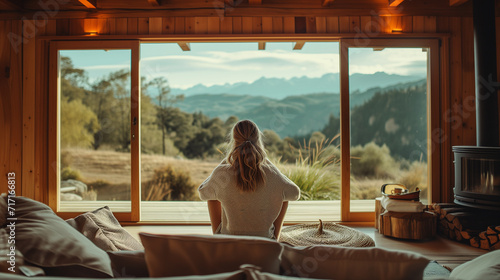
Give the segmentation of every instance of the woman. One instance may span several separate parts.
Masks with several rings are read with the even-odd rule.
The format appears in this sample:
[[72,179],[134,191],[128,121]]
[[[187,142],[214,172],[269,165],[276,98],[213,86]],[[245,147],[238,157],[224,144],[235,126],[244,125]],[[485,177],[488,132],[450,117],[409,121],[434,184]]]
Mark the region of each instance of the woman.
[[200,186],[198,190],[202,200],[208,200],[208,206],[213,232],[223,234],[261,236],[274,239],[278,238],[282,227],[284,216],[288,206],[288,201],[297,200],[300,196],[300,190],[294,183],[285,176],[267,159],[262,140],[262,134],[254,122],[247,120],[242,120],[234,125],[231,134],[230,148],[224,160]]

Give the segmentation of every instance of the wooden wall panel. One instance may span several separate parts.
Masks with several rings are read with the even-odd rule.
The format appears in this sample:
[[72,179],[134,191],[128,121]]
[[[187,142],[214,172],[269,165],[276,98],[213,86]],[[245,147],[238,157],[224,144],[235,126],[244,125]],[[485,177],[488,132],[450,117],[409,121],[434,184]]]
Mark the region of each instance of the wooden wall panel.
[[233,34],[238,34],[242,33],[242,18],[240,17],[232,17],[232,26]]
[[295,17],[285,16],[283,19],[283,32],[286,34],[291,34],[295,33]]
[[349,19],[349,32],[352,33],[359,33],[361,32],[360,23],[360,17],[358,16],[350,16]]
[[175,17],[163,17],[162,20],[162,34],[174,34],[175,32]]
[[208,33],[211,34],[219,34],[220,32],[220,18],[218,17],[210,17],[209,16],[207,25]]
[[32,187],[35,185],[35,145],[36,141],[35,136],[35,86],[35,71],[36,45],[36,26],[33,20],[23,20],[23,32],[24,44],[22,54],[22,111],[23,115],[22,136],[22,164],[23,168],[22,173],[22,182],[23,186],[22,191],[22,195],[33,199],[35,198],[35,188]]
[[273,17],[262,17],[262,33],[265,34],[269,34],[273,33]]
[[[498,16],[496,19],[496,32],[497,32],[496,36],[497,54],[497,81],[500,82],[500,19]],[[498,104],[500,108],[500,98],[498,98]],[[500,96],[500,91],[498,91],[498,92]],[[499,117],[500,119],[500,114]],[[499,133],[500,135],[500,130]],[[500,121],[499,122],[500,124]]]
[[138,18],[138,34],[149,34],[149,18]]
[[404,16],[402,17],[401,18],[401,26],[402,32],[406,32],[411,33],[413,32],[413,17],[411,16]]
[[246,34],[251,34],[253,29],[253,22],[252,17],[242,17],[242,21],[241,26],[242,24],[242,29],[241,33]]
[[427,33],[435,33],[436,31],[437,25],[436,20],[437,22],[437,17],[435,16],[425,16],[424,21],[424,32]]
[[36,116],[35,121],[35,135],[36,139],[35,148],[35,172],[34,192],[36,200],[46,202],[47,195],[48,179],[49,164],[47,164],[48,154],[47,148],[48,146],[48,101],[46,88],[48,87],[48,43],[44,41],[37,42],[35,66],[36,72],[40,74],[36,78],[36,95],[35,102],[36,106],[35,111]]
[[416,33],[423,33],[425,29],[424,16],[414,16],[413,19],[413,32]]
[[339,18],[337,17],[327,17],[326,20],[326,29],[327,33],[339,33]]
[[310,33],[309,34],[313,33],[317,33],[316,26],[316,17],[306,17],[306,33]]
[[138,27],[139,18],[128,18],[127,21],[127,34],[130,35],[137,35],[138,33]]
[[232,34],[233,32],[233,19],[229,17],[224,17],[220,19],[220,33],[223,34]]
[[350,31],[350,21],[348,16],[343,16],[339,17],[339,32],[342,33],[349,33]]
[[162,32],[162,18],[160,17],[150,17],[149,20],[149,34],[161,34]]
[[0,126],[3,130],[0,134],[0,193],[7,192],[8,188],[7,181],[8,173],[15,172],[15,178],[16,194],[22,194],[22,138],[23,134],[22,124],[23,120],[22,79],[22,56],[23,45],[21,40],[22,36],[22,22],[18,20],[8,21],[0,20],[0,70],[0,87],[2,92],[0,95]]
[[252,33],[255,34],[262,34],[262,17],[252,17]]
[[451,33],[450,42],[450,84],[451,100],[450,111],[445,113],[446,120],[450,122],[451,128],[451,145],[453,146],[463,144],[462,129],[463,116],[460,109],[462,102],[462,45],[461,22],[461,18],[457,17],[452,17],[450,20],[450,29]]
[[195,20],[195,34],[207,34],[208,32],[208,21],[207,17],[196,17]]
[[471,17],[461,17],[462,53],[469,54],[471,55],[462,55],[462,97],[461,112],[463,116],[462,133],[462,144],[467,145],[476,145],[476,127],[475,104],[474,100],[475,98],[475,77],[474,52],[474,44],[473,23]]
[[[115,33],[113,34],[120,35],[126,35],[128,31],[128,18],[116,18],[115,21]],[[160,19],[159,27],[155,25],[156,28],[160,28],[161,30],[161,21]]]

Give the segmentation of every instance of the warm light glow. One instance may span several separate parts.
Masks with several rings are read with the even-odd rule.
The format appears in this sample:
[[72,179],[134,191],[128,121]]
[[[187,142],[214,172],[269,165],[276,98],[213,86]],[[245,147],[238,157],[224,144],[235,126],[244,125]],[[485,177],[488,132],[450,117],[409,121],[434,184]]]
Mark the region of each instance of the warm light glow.
[[86,35],[94,36],[98,35],[98,32],[97,31],[93,31],[91,32],[86,32]]

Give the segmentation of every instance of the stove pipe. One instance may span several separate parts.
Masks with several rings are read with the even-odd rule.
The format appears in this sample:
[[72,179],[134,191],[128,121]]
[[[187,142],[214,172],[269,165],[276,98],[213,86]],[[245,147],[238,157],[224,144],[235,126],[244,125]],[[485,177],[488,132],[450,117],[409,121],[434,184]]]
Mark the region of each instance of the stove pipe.
[[495,9],[495,0],[473,0],[474,45],[475,58],[476,106],[476,124],[477,132],[476,136],[478,146],[499,147],[499,141],[498,89],[496,85],[497,78],[496,51]]

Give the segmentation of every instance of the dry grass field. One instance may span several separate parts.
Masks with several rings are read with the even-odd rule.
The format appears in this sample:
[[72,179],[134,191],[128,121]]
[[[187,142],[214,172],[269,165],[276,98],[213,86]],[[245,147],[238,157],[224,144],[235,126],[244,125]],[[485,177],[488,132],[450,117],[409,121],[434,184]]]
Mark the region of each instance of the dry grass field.
[[[131,161],[129,153],[118,152],[107,150],[74,149],[66,149],[62,151],[71,169],[76,170],[80,173],[82,181],[97,190],[97,200],[130,200],[130,195]],[[155,170],[161,169],[168,165],[172,166],[176,170],[188,172],[194,185],[198,186],[210,175],[212,171],[220,162],[216,160],[193,160],[157,155],[151,155],[145,154],[141,156],[141,181],[143,184],[152,179]],[[99,187],[94,183],[99,181],[106,182],[103,186]]]
[[[70,167],[80,173],[82,181],[97,191],[97,200],[130,200],[130,182],[131,174],[130,170],[131,166],[130,154],[108,150],[94,150],[73,148],[62,150],[65,160]],[[143,154],[141,157],[141,181],[143,186],[153,178],[155,170],[163,169],[166,166],[170,166],[177,170],[188,173],[194,186],[197,187],[210,175],[212,171],[220,162],[218,159],[204,160],[198,159],[186,159],[168,156]],[[416,170],[398,171],[398,178],[389,180],[387,179],[361,178],[351,180],[351,199],[372,199],[380,195],[380,186],[385,183],[398,182],[404,183],[408,186],[410,181],[425,182],[426,176]],[[279,168],[284,172],[290,167],[293,169],[295,166],[284,166],[285,164],[281,163]],[[427,196],[426,188],[422,188],[421,199]],[[95,183],[100,181],[105,183],[103,184]]]

